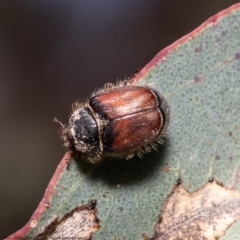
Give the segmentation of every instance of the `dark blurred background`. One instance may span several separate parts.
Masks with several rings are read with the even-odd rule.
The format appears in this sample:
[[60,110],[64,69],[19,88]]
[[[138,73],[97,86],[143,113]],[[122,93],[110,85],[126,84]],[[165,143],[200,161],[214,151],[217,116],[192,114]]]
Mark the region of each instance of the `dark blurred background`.
[[237,2],[232,0],[158,0],[148,1],[144,0],[98,1],[63,0],[53,1],[44,0],[38,1],[25,0],[19,1],[0,1],[0,132],[0,239],[14,232],[20,228],[27,222],[42,198],[44,191],[65,151],[59,138],[60,126],[52,122],[55,116],[65,123],[71,110],[71,104],[76,100],[84,100],[96,88],[100,87],[107,82],[114,82],[118,79],[122,79],[148,63],[159,51],[198,26],[209,17]]

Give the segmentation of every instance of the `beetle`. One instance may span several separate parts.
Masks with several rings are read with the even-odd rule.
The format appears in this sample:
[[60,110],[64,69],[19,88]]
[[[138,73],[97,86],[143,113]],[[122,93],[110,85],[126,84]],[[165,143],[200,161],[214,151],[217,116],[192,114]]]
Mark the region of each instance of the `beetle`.
[[72,151],[77,151],[83,159],[90,161],[92,163],[98,163],[105,157],[118,157],[128,159],[132,158],[136,154],[141,157],[145,153],[155,149],[157,143],[162,143],[167,134],[167,129],[170,117],[170,108],[165,98],[157,91],[147,86],[135,85],[130,85],[126,80],[117,84],[107,84],[101,89],[93,94],[86,103],[74,103],[72,113],[67,124],[63,124],[57,120],[62,126],[62,137],[64,141],[64,145]]

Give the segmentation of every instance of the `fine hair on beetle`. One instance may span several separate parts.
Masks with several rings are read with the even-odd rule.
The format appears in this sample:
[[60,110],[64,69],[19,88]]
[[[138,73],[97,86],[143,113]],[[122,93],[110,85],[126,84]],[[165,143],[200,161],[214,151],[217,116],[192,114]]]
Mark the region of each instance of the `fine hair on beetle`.
[[56,119],[54,120],[62,125],[62,138],[66,147],[70,150],[77,153],[84,159],[93,163],[98,163],[105,157],[115,157],[129,159],[136,154],[140,157],[145,153],[155,149],[157,144],[162,144],[167,134],[167,129],[170,117],[170,111],[169,106],[165,98],[154,89],[143,85],[132,85],[126,81],[122,81],[115,85],[110,83],[105,84],[103,88],[93,93],[88,101],[81,103],[77,102],[73,104],[73,109],[67,124],[63,124]]

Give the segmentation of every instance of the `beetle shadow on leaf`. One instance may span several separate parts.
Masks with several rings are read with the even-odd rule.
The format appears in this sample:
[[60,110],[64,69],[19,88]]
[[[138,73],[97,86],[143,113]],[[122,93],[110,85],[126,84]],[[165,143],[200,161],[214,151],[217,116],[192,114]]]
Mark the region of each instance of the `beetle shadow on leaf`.
[[102,181],[110,185],[118,185],[118,184],[122,185],[135,184],[151,176],[156,171],[160,168],[163,168],[165,161],[165,154],[169,145],[166,140],[165,145],[161,145],[157,147],[157,151],[153,151],[149,153],[144,154],[142,158],[135,156],[131,160],[113,158],[115,159],[103,159],[101,163],[97,164],[93,164],[85,162],[80,160],[82,159],[77,160],[78,167],[81,172],[86,174],[90,172],[89,177],[93,180],[97,180]]

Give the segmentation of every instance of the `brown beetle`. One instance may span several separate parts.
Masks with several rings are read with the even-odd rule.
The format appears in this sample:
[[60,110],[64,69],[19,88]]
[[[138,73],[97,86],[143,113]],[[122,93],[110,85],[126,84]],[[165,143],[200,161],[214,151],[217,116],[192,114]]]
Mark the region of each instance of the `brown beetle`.
[[136,153],[141,157],[143,153],[148,152],[154,148],[157,143],[162,143],[163,139],[166,135],[166,130],[169,122],[170,114],[169,107],[164,97],[156,91],[147,86],[130,85],[126,82],[120,82],[118,85],[108,84],[102,89],[92,95],[88,102],[84,104],[75,103],[68,124],[65,125],[61,124],[63,128],[62,136],[64,140],[65,146],[71,150],[79,152],[83,158],[93,163],[97,163],[104,157],[123,157],[130,160]]

